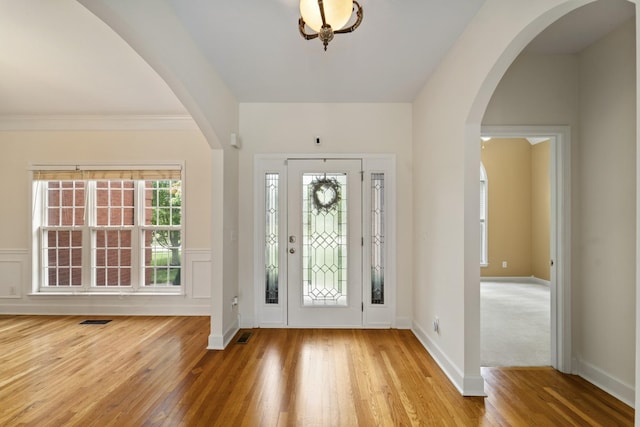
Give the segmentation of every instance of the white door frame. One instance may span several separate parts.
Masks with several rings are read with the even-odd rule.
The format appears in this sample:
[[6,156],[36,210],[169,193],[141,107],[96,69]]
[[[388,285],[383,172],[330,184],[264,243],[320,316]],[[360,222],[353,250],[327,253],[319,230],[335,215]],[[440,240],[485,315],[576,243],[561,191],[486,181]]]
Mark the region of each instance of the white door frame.
[[[286,212],[287,206],[286,194],[287,170],[286,159],[361,159],[363,167],[363,235],[364,241],[362,279],[363,311],[362,328],[396,328],[396,192],[396,156],[392,154],[345,154],[341,153],[307,154],[281,153],[283,154],[263,154],[254,156],[254,195],[253,199],[254,225],[254,254],[253,259],[254,281],[254,327],[288,328],[287,309],[287,295],[288,287],[285,268],[279,279],[279,302],[275,304],[265,304],[265,221],[264,217],[265,195],[264,178],[266,173],[279,174],[279,183],[284,183],[278,202],[280,212]],[[371,304],[371,277],[367,262],[371,258],[370,245],[370,232],[371,228],[370,217],[367,213],[371,202],[370,182],[373,173],[384,173],[385,179],[385,296],[383,304]],[[279,234],[279,266],[287,266],[286,252],[280,248],[286,248],[286,232]],[[286,230],[286,215],[279,215],[279,230]]]
[[566,126],[482,126],[481,137],[514,138],[547,137],[551,140],[550,161],[551,213],[550,223],[551,229],[550,253],[554,264],[551,269],[550,291],[551,309],[550,333],[551,337],[551,363],[554,368],[565,373],[573,373],[572,347],[571,264],[571,147],[570,127]]

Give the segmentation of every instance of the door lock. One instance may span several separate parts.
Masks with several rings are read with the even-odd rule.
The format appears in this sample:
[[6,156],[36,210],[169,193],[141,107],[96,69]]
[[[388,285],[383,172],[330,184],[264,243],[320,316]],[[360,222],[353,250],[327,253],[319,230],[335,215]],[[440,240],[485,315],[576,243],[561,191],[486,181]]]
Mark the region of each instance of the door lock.
[[295,248],[290,248],[289,251],[292,255],[293,254],[295,253]]

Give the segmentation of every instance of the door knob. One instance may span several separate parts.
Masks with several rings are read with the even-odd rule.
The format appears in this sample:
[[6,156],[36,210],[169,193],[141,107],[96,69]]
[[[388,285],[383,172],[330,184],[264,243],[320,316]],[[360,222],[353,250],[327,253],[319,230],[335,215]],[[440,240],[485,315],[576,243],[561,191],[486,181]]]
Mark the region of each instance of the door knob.
[[290,248],[289,251],[292,255],[293,254],[295,253],[295,248]]

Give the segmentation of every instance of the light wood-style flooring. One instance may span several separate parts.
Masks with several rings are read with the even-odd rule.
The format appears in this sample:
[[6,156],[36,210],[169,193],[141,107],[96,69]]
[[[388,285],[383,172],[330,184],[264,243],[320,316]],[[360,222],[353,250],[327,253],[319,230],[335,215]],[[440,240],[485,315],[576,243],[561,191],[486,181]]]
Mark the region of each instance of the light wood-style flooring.
[[549,368],[523,369],[483,368],[487,397],[462,398],[411,332],[402,330],[284,330],[254,329],[247,344],[231,343],[225,351],[206,351],[209,317],[113,317],[107,325],[79,325],[86,317],[60,316],[0,316],[0,426],[429,426],[596,426],[633,425],[634,410],[579,378],[561,374]]

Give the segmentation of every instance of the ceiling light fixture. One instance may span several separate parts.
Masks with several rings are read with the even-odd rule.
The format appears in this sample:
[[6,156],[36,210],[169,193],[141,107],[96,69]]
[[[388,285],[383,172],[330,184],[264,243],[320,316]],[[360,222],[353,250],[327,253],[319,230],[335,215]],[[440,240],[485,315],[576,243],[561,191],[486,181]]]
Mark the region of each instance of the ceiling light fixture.
[[[318,38],[323,42],[325,52],[329,42],[333,39],[335,34],[339,34],[352,32],[361,24],[363,17],[363,12],[362,8],[358,2],[354,0],[300,0],[300,9],[301,17],[299,20],[299,30],[301,35],[307,40]],[[345,27],[352,17],[354,11],[356,14],[356,20],[352,25]],[[315,31],[315,33],[309,33],[305,32],[306,26]]]

